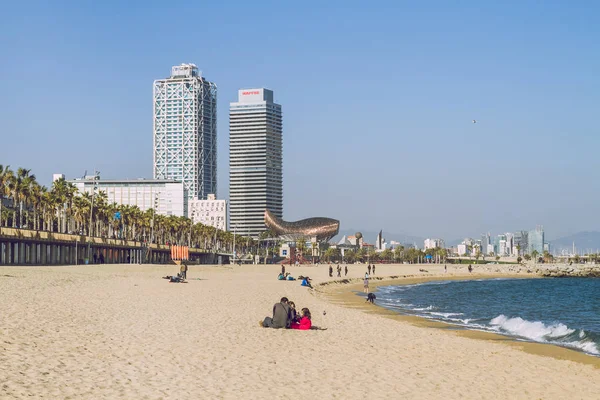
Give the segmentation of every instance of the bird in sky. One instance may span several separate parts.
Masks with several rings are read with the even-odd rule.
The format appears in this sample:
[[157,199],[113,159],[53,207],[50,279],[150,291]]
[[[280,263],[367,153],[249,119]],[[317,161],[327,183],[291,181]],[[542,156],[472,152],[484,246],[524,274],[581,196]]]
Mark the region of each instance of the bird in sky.
[[473,119],[472,122],[473,124],[477,123],[477,121]]

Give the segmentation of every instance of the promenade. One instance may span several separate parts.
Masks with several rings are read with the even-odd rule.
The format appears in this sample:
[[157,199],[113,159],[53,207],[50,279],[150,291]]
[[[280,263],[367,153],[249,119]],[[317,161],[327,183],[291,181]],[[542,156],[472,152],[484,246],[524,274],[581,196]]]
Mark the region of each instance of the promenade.
[[[120,263],[138,264],[143,263],[162,264],[171,262],[170,246],[155,244],[148,245],[143,242],[59,233],[0,227],[0,265],[79,265],[87,263],[105,263],[109,264]],[[216,256],[213,252],[204,249],[190,248],[189,253],[193,260],[200,263],[214,263]],[[228,254],[217,254],[223,256],[223,262],[227,262]]]

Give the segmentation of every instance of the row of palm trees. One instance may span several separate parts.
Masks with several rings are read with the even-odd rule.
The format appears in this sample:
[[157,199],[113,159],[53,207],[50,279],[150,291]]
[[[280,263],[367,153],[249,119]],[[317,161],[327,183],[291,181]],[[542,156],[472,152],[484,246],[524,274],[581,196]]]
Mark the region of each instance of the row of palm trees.
[[[430,259],[433,262],[445,262],[447,255],[446,250],[442,248],[428,249],[424,251],[416,248],[410,247],[398,246],[393,249],[386,249],[381,252],[377,252],[373,249],[360,248],[355,250],[348,250],[344,252],[343,261],[351,263],[356,262],[396,262],[400,263],[407,262],[411,263],[426,262]],[[342,260],[340,249],[330,247],[324,251],[323,256],[324,260],[328,262]]]
[[6,227],[26,229],[130,240],[149,243],[187,245],[208,250],[232,252],[234,244],[238,253],[245,253],[255,248],[256,244],[251,238],[231,233],[198,223],[194,225],[189,218],[156,214],[154,208],[142,212],[137,206],[121,205],[109,202],[105,192],[79,193],[75,185],[63,179],[55,181],[50,189],[40,185],[29,169],[19,168],[15,171],[8,166],[0,165],[0,227]]

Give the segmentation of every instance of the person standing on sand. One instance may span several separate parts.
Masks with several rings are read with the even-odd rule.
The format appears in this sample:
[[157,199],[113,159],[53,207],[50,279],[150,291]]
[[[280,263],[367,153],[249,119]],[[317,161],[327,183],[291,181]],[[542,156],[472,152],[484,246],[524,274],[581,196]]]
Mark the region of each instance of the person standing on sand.
[[281,267],[281,272],[284,276],[285,274],[285,267],[283,263],[281,266],[282,268]]
[[347,276],[348,270],[347,264],[345,267],[345,276]]
[[333,277],[333,268],[330,264],[329,269],[329,277]]
[[375,264],[373,264],[372,269],[372,274],[375,275]]
[[444,267],[444,271],[446,274],[447,270],[447,265],[445,265]]
[[341,268],[338,264],[337,269],[337,277],[341,277]]
[[365,275],[364,282],[363,280],[364,287],[363,291],[368,294],[369,292],[369,280],[368,275]]
[[262,327],[268,327],[277,329],[284,328],[289,328],[291,321],[291,312],[287,297],[282,297],[279,303],[275,304],[273,307],[273,317],[266,317],[262,322],[258,321]]
[[368,268],[368,273],[371,274],[371,266],[369,263]]

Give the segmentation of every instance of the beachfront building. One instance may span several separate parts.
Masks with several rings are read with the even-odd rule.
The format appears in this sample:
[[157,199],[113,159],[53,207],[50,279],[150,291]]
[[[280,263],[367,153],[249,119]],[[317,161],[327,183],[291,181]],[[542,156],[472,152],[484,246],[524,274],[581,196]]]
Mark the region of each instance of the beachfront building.
[[443,248],[444,246],[444,241],[441,239],[429,239],[429,238],[424,240],[424,250],[430,249]]
[[264,218],[265,209],[278,218],[283,218],[282,129],[282,114],[281,105],[274,103],[272,90],[262,88],[258,89],[243,89],[238,91],[238,101],[230,104],[230,227],[240,234],[256,237],[262,232],[266,230]]
[[544,242],[545,244],[543,226],[537,226],[535,230],[529,231],[528,236],[528,242],[527,253],[531,255],[535,251],[540,255],[542,255],[544,250]]
[[182,182],[178,182],[173,180],[151,180],[147,179],[127,180],[103,180],[95,176],[87,176],[83,178],[67,181],[75,185],[79,193],[94,193],[105,192],[107,196],[109,204],[115,203],[121,205],[137,206],[143,212],[149,209],[155,209],[158,214],[170,216],[188,216],[188,202],[187,193]]
[[215,194],[208,194],[207,199],[205,200],[190,200],[188,206],[188,213],[194,224],[199,223],[216,228],[220,230],[227,230],[227,204],[226,200],[217,200]]
[[153,171],[154,179],[165,180],[176,180],[183,183],[189,199],[206,199],[209,193],[216,193],[217,187],[217,88],[215,84],[206,80],[194,64],[183,64],[172,67],[170,77],[154,81],[153,90],[153,128],[154,164]]
[[460,256],[467,255],[468,251],[468,245],[462,243],[458,245],[457,246],[457,254]]

